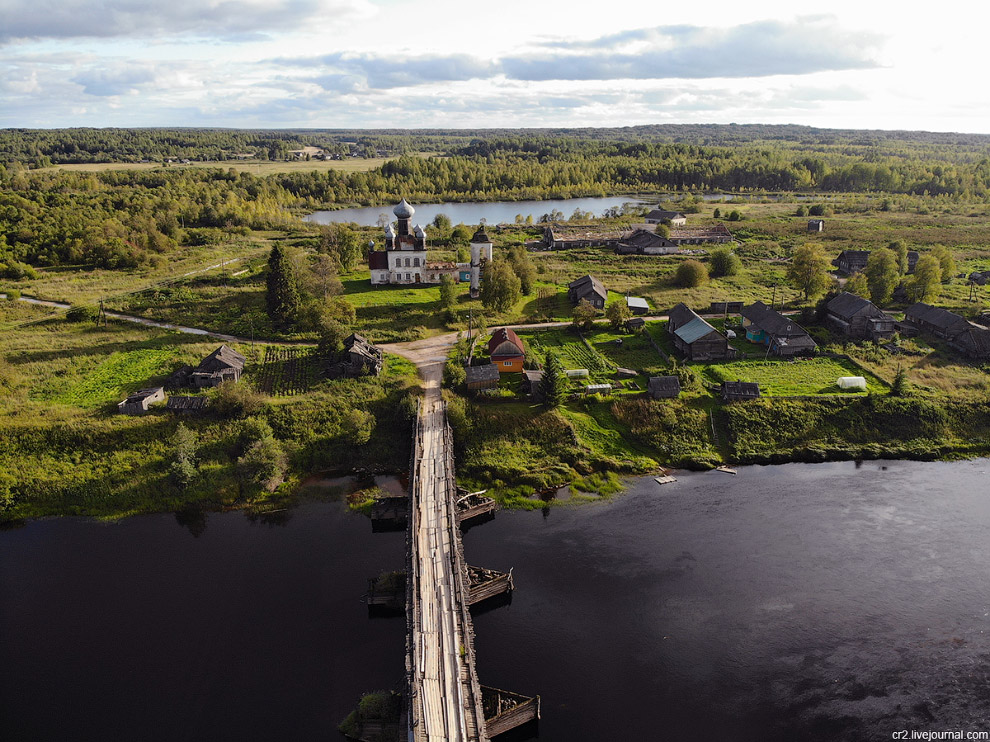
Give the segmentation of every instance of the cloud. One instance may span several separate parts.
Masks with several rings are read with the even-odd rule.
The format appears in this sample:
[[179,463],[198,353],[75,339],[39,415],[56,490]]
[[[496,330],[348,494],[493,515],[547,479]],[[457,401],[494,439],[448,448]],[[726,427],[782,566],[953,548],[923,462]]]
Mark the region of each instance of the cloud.
[[239,40],[264,36],[273,31],[295,30],[313,18],[348,16],[367,13],[367,0],[173,0],[164,6],[143,0],[0,0],[0,43],[18,39],[114,38],[118,37],[155,38],[187,34]]
[[303,58],[278,58],[268,62],[289,67],[319,69],[323,74],[311,80],[328,90],[391,89],[435,83],[500,78],[524,82],[748,78],[873,68],[879,66],[870,54],[880,46],[883,37],[865,32],[846,32],[829,17],[812,17],[793,22],[763,21],[726,28],[681,25],[631,30],[582,41],[553,40],[537,44],[533,50],[490,61],[464,54],[415,56],[339,53]]
[[94,96],[115,96],[134,91],[145,84],[152,82],[156,79],[154,71],[147,67],[129,67],[117,69],[97,69],[87,70],[73,77],[71,81],[83,86],[83,93]]
[[502,66],[507,77],[526,81],[568,80],[737,78],[808,74],[816,72],[872,68],[878,66],[871,56],[883,40],[878,34],[844,31],[830,18],[816,17],[791,22],[761,21],[723,29],[683,25],[631,30],[586,41],[548,41],[541,46],[554,50],[502,59]]
[[449,55],[431,55],[402,58],[365,54],[336,53],[317,57],[271,60],[277,64],[307,68],[323,68],[328,73],[312,80],[327,88],[335,90],[354,89],[363,81],[366,87],[381,89],[415,86],[428,83],[462,81],[488,78],[499,72],[498,65],[463,54]]

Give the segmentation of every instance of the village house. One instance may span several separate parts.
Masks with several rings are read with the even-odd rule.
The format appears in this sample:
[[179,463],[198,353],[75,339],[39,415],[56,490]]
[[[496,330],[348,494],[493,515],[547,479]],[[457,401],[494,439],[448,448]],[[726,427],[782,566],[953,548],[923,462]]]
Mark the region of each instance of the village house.
[[190,376],[191,385],[197,388],[216,387],[226,381],[237,382],[243,373],[246,360],[244,356],[236,352],[226,345],[222,345],[206,357],[192,372]]
[[[839,255],[832,263],[838,270],[838,272],[848,275],[865,270],[871,251],[865,250],[844,250]],[[907,256],[908,265],[907,274],[913,273],[920,254],[916,251],[908,251]]]
[[326,375],[332,378],[347,377],[355,377],[363,375],[379,375],[383,367],[384,359],[383,352],[379,347],[372,344],[363,336],[353,333],[343,341],[343,351],[336,355],[324,368]]
[[737,381],[727,381],[722,383],[721,394],[722,401],[736,401],[756,399],[760,397],[760,389],[758,383]]
[[649,224],[659,224],[663,223],[678,227],[686,225],[687,220],[685,214],[673,211],[660,209],[651,210],[645,217],[645,222]]
[[615,253],[620,254],[663,255],[679,253],[680,249],[677,244],[653,232],[642,229],[636,229],[631,235],[620,240],[615,248]]
[[825,222],[821,219],[812,219],[808,221],[807,228],[807,232],[814,232],[818,233],[824,231]]
[[826,304],[825,325],[834,331],[849,337],[877,341],[890,338],[895,332],[895,321],[869,301],[849,292],[842,292]]
[[970,322],[964,318],[945,309],[922,303],[916,303],[905,310],[905,321],[920,331],[944,340],[954,349],[971,358],[983,359],[990,358],[990,328]]
[[770,353],[777,356],[791,356],[814,352],[817,346],[808,333],[791,318],[783,315],[758,301],[741,311],[746,338],[750,342],[767,346]]
[[679,396],[681,389],[679,378],[676,376],[660,376],[656,377],[650,377],[648,381],[648,392],[650,397],[654,399],[669,398],[675,398]]
[[163,387],[153,387],[136,391],[118,404],[118,413],[129,415],[141,415],[147,413],[151,404],[165,400],[165,392]]
[[591,305],[600,310],[604,309],[608,294],[607,290],[601,282],[596,278],[590,275],[586,275],[568,284],[568,299],[574,305],[579,304],[582,299],[586,299]]
[[496,388],[500,377],[499,368],[492,363],[476,366],[470,366],[465,369],[465,385],[468,390],[473,391]]
[[689,360],[725,360],[735,358],[738,351],[729,344],[728,339],[684,304],[680,302],[668,312],[667,330],[676,349]]
[[488,352],[492,362],[497,368],[500,373],[522,372],[525,359],[525,350],[522,342],[513,330],[506,328],[499,328],[493,332],[488,344]]

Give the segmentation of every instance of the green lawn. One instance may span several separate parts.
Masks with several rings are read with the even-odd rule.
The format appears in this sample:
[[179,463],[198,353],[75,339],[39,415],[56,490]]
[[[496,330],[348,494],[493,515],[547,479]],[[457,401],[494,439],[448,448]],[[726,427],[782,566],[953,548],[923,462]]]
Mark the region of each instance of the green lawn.
[[855,391],[844,392],[835,383],[840,376],[863,376],[867,383],[867,392],[881,393],[887,388],[877,377],[865,371],[846,359],[813,358],[790,361],[772,361],[746,360],[720,364],[711,364],[704,366],[704,376],[712,382],[735,381],[755,382],[760,385],[761,393],[768,396],[790,396],[823,395],[849,393],[863,393]]

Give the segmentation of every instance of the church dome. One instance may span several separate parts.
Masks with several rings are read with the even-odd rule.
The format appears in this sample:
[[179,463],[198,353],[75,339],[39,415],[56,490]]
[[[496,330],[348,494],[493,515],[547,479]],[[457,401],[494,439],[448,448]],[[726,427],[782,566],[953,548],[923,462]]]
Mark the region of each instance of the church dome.
[[395,233],[391,223],[388,223],[385,228],[385,236],[388,238],[394,237]]
[[480,226],[471,239],[471,244],[482,244],[491,242],[490,238],[485,230],[484,225]]
[[395,216],[400,219],[409,219],[414,215],[415,209],[403,198],[401,201],[393,210]]
[[414,235],[417,237],[425,237],[426,235],[424,228],[417,224],[414,229]]

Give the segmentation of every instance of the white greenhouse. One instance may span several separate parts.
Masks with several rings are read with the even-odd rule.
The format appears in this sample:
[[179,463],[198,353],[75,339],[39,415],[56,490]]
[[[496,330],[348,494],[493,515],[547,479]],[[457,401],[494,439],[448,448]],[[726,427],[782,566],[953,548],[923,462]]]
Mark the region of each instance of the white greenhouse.
[[867,386],[865,378],[860,376],[849,376],[845,377],[839,377],[837,380],[837,385],[842,389],[851,389],[866,390]]

